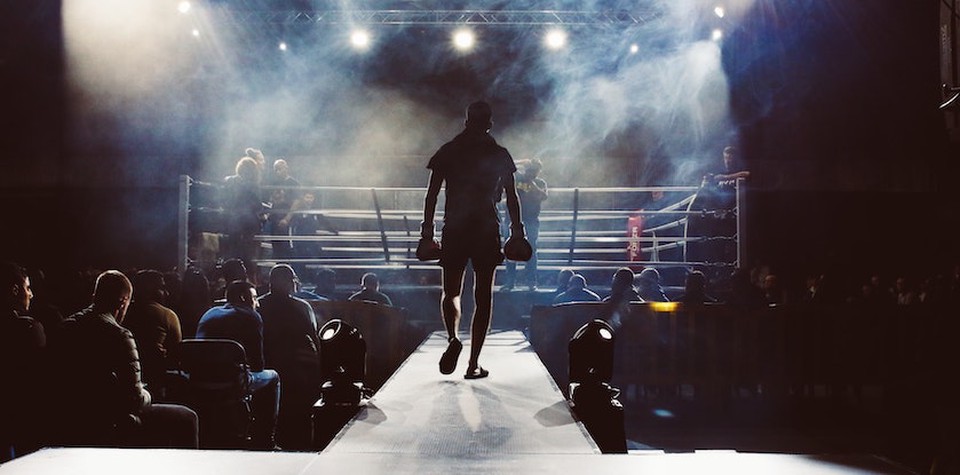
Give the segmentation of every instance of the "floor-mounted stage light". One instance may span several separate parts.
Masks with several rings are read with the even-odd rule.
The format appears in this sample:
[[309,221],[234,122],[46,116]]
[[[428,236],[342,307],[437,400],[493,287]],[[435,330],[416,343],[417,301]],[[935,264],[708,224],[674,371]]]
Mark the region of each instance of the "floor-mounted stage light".
[[571,383],[608,383],[612,377],[613,367],[614,330],[610,324],[599,318],[585,324],[576,331],[569,344],[569,377]]
[[322,397],[326,403],[337,404],[359,404],[362,396],[365,373],[366,343],[358,329],[338,319],[332,319],[323,325],[319,330],[321,367]]
[[614,359],[614,328],[604,320],[596,319],[585,324],[576,331],[568,346],[569,354],[569,397],[575,411],[588,430],[603,453],[626,453],[626,440],[623,421],[623,407],[617,399],[620,391],[609,384],[613,375]]

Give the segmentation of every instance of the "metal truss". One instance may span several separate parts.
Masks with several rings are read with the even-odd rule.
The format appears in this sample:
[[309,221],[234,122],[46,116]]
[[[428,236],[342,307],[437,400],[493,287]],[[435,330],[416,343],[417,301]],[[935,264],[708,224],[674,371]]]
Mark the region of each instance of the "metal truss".
[[552,25],[573,25],[582,26],[591,25],[629,27],[642,25],[660,17],[662,12],[653,8],[636,11],[605,11],[597,12],[575,11],[512,11],[506,10],[494,11],[472,10],[340,10],[318,11],[289,10],[285,11],[253,10],[243,11],[231,10],[232,21],[247,24],[267,23],[293,25],[320,24],[360,24],[407,25],[494,25],[517,26]]

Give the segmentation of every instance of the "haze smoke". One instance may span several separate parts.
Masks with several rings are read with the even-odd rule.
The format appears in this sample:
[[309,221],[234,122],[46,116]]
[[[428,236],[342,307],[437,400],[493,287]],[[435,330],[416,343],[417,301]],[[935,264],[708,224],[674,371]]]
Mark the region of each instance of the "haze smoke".
[[[369,25],[374,42],[370,50],[360,54],[347,44],[349,25],[243,23],[241,13],[224,4],[196,5],[188,15],[177,14],[168,1],[72,0],[64,3],[65,31],[76,121],[73,140],[81,154],[112,153],[130,157],[117,173],[129,182],[153,182],[185,172],[212,181],[229,174],[246,146],[261,148],[270,159],[284,155],[301,181],[310,185],[423,186],[426,158],[462,128],[462,109],[473,100],[484,97],[494,105],[494,136],[519,159],[541,157],[554,186],[692,184],[705,163],[717,159],[721,148],[737,136],[729,117],[729,92],[718,43],[710,41],[703,13],[713,7],[701,0],[651,2],[642,8],[661,13],[648,23],[629,28],[592,25],[568,28],[569,47],[562,51],[547,51],[541,42],[545,27],[518,28],[475,24],[479,46],[472,54],[450,50],[448,27]],[[636,2],[597,2],[576,7],[587,12],[637,9]],[[104,179],[77,164],[78,180]],[[336,8],[358,8],[342,0]],[[746,11],[747,1],[729,11]],[[281,40],[289,46],[285,52],[277,48]]]

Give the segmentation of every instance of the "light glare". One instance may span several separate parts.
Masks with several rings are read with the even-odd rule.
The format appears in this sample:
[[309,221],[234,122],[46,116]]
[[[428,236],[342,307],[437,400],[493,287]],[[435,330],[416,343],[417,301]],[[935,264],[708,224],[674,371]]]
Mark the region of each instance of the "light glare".
[[351,34],[350,38],[351,44],[355,47],[360,49],[364,49],[368,47],[370,43],[370,38],[369,34],[365,31],[361,30],[356,30]]
[[634,43],[635,44],[631,44],[629,50],[631,54],[635,54],[638,53],[639,49],[639,47],[638,45]]
[[195,37],[199,37],[200,35],[200,34],[199,30],[195,28],[195,29],[192,30],[191,35]]
[[714,11],[715,15],[719,18],[724,18],[725,14],[725,10],[723,6],[715,6]]
[[283,51],[287,51],[287,44],[284,42],[280,42],[278,46],[279,50]]
[[677,302],[650,302],[649,304],[651,309],[657,312],[674,312],[677,308]]
[[711,35],[711,39],[715,42],[716,42],[720,41],[723,37],[723,31],[720,29],[714,29]]
[[471,49],[474,45],[475,41],[475,37],[473,32],[469,30],[458,30],[454,35],[453,40],[455,47],[460,50],[467,50]]
[[181,1],[178,5],[178,11],[183,14],[185,14],[190,11],[191,7],[191,6],[190,2],[186,1]]
[[662,418],[673,418],[674,414],[670,411],[666,409],[658,408],[652,411],[655,416]]
[[567,36],[565,32],[561,30],[552,30],[547,33],[545,40],[546,44],[550,49],[554,49],[554,50],[562,48],[566,44]]

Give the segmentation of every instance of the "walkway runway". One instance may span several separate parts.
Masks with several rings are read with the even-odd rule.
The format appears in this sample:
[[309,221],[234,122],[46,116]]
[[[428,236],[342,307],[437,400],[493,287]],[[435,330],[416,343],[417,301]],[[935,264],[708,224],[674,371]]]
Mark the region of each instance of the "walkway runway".
[[464,338],[464,346],[457,369],[452,375],[439,374],[438,363],[447,341],[440,332],[434,333],[405,363],[324,452],[334,454],[361,453],[409,454],[432,458],[478,458],[510,454],[595,454],[599,451],[581,424],[575,421],[562,395],[520,332],[492,332],[487,338],[480,360],[482,366],[491,372],[488,378],[468,381],[463,378],[470,349],[468,338]]

